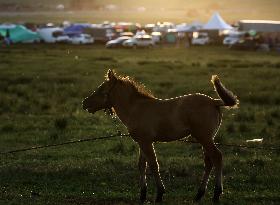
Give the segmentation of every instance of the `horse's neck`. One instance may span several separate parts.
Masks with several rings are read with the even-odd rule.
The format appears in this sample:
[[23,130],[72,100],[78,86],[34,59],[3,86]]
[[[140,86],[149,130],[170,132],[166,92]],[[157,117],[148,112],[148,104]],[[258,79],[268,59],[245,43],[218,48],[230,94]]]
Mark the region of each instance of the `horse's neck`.
[[116,113],[120,120],[126,125],[128,125],[130,121],[131,117],[131,110],[137,102],[137,99],[133,97],[131,93],[130,93],[125,90],[122,91],[115,94],[114,99],[113,106]]

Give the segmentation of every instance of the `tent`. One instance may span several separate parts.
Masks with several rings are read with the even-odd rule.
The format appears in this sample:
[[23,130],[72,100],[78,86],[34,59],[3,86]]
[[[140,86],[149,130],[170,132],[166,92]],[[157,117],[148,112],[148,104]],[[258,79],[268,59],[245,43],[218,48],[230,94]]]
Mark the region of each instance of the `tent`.
[[91,24],[86,24],[86,23],[84,24],[74,24],[69,26],[64,29],[64,33],[67,35],[82,34],[84,32],[85,28],[87,28],[91,27]]
[[193,22],[189,24],[185,23],[180,24],[176,25],[176,28],[177,32],[183,32],[181,33],[188,32],[192,32],[201,30],[203,26],[203,24],[198,21],[193,21]]
[[28,42],[39,41],[40,39],[38,33],[32,31],[27,29],[27,28],[21,25],[9,25],[8,27],[4,25],[1,25],[0,28],[0,34],[4,37],[6,36],[8,29],[10,34],[10,39],[11,39],[13,43],[24,42]]
[[219,14],[219,13],[215,12],[217,13],[214,13],[208,22],[209,23],[207,23],[203,26],[203,30],[229,30],[233,29],[232,26],[231,26],[225,22]]
[[190,26],[188,24],[184,23],[176,25],[176,31],[179,32],[189,32],[190,30]]
[[197,31],[202,29],[203,28],[203,24],[199,21],[196,20],[194,21],[190,24],[190,29],[193,31]]

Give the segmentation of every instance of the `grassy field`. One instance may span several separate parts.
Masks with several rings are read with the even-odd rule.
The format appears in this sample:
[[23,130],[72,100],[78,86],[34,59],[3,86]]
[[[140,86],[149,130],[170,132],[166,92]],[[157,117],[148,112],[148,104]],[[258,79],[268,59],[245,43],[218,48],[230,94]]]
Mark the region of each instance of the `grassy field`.
[[[159,98],[168,98],[184,94],[198,92],[217,97],[210,82],[211,74],[218,74],[225,85],[237,94],[241,102],[239,110],[224,110],[224,120],[215,142],[241,144],[246,144],[245,139],[263,138],[263,146],[280,146],[280,78],[280,62],[279,53],[269,53],[232,51],[222,47],[193,47],[189,49],[169,47],[150,49],[129,50],[125,49],[105,50],[102,45],[86,46],[56,45],[16,45],[9,48],[0,48],[0,152],[26,147],[56,143],[92,136],[104,136],[120,130],[125,133],[125,129],[119,122],[106,115],[101,111],[92,116],[81,109],[81,102],[92,90],[104,80],[104,74],[108,68],[115,68],[119,74],[131,76],[141,82]],[[138,196],[138,171],[137,167],[138,147],[130,138],[116,138],[110,140],[98,141],[7,155],[0,155],[0,204],[137,204]],[[279,204],[280,196],[280,166],[279,151],[275,151],[221,147],[224,157],[224,193],[221,204]],[[191,204],[203,171],[202,151],[198,145],[188,145],[180,142],[156,144],[162,176],[167,190],[163,204]],[[208,192],[201,204],[210,204],[213,191],[213,177],[211,177]],[[149,200],[152,201],[155,194],[155,186],[149,173]]]

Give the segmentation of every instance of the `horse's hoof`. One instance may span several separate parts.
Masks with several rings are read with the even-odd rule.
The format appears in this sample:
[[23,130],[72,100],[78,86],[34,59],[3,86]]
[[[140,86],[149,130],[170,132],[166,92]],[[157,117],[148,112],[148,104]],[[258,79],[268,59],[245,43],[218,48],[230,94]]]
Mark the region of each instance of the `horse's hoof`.
[[220,201],[220,195],[216,195],[214,194],[213,200],[212,198],[213,203],[218,204]]
[[157,194],[155,202],[157,203],[161,203],[163,200],[163,194],[165,193],[165,189],[161,189],[163,190],[159,190]]
[[140,192],[140,203],[143,204],[146,200],[147,188],[142,188]]
[[204,196],[205,192],[205,190],[201,190],[199,189],[194,199],[195,203],[196,202],[200,201],[203,196]]
[[140,204],[144,204],[146,200],[146,198],[140,198]]
[[160,203],[164,200],[162,198],[164,197],[157,195],[155,202],[156,203]]
[[223,192],[221,187],[215,187],[214,194],[212,201],[215,203],[219,203],[220,197],[222,193]]
[[215,198],[217,197],[213,197],[212,202],[215,204],[219,204],[220,202],[220,201],[219,197]]

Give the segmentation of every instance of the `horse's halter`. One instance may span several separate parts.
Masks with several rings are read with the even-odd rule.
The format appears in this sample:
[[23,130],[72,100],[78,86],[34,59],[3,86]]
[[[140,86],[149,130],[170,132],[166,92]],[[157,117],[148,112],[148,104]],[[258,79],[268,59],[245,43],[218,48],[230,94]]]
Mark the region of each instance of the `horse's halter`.
[[111,86],[108,91],[109,92],[106,92],[104,96],[105,96],[105,106],[106,106],[104,110],[106,114],[107,113],[110,115],[114,115],[113,106],[111,102],[109,94],[110,96],[111,92],[115,86],[117,82],[117,80],[114,80],[113,85],[111,85]]

